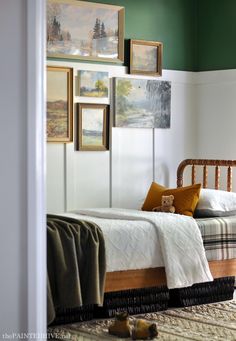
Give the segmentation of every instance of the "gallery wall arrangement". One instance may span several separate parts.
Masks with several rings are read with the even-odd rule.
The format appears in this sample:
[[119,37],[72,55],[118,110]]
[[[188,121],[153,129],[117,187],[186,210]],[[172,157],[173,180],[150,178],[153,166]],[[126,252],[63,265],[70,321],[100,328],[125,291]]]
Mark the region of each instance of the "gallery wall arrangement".
[[[162,62],[163,46],[161,42],[130,39],[130,65],[129,70],[130,76],[110,78],[105,63],[120,63],[124,61],[124,25],[125,7],[73,0],[48,0],[47,5],[47,59],[54,58],[68,60],[68,67],[61,68],[53,66],[47,67],[47,142],[65,143],[74,142],[76,151],[104,151],[109,150],[109,135],[113,130],[108,128],[111,123],[113,127],[134,128],[170,128],[171,118],[171,82],[155,79],[162,75]],[[70,60],[81,60],[101,62],[101,71],[85,70],[79,70],[77,75],[73,74],[73,68],[70,68]],[[75,95],[79,97],[79,101],[74,100]],[[107,105],[101,100],[108,100]],[[91,103],[86,102],[91,98]],[[112,114],[113,120],[109,119]]]

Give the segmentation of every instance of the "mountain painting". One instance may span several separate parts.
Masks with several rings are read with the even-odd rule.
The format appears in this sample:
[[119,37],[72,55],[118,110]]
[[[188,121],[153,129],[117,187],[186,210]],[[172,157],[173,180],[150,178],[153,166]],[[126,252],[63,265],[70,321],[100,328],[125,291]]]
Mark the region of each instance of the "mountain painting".
[[168,81],[164,81],[144,79],[124,78],[115,78],[115,127],[122,127],[145,128],[170,128],[171,104],[171,83]]
[[122,36],[119,33],[119,27],[122,21],[120,16],[122,7],[109,5],[92,3],[72,0],[49,0],[47,3],[47,53],[48,57],[55,56],[67,58],[102,59],[120,59],[120,47],[123,42]]

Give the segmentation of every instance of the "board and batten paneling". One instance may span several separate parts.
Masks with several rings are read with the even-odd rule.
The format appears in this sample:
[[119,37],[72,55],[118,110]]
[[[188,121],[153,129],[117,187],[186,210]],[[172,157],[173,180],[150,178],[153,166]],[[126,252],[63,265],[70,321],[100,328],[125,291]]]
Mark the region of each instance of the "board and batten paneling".
[[[67,144],[59,150],[59,146],[55,144],[48,144],[48,156],[47,175],[47,184],[48,212],[58,213],[62,210],[75,210],[79,208],[94,207],[109,207],[140,208],[151,183],[154,179],[164,185],[175,186],[176,182],[176,169],[179,162],[185,157],[195,157],[196,147],[196,107],[194,91],[195,87],[195,73],[187,72],[163,70],[163,76],[155,79],[171,81],[172,92],[171,107],[171,129],[151,129],[119,128],[113,127],[109,151],[99,152],[76,151],[73,143]],[[112,86],[112,77],[134,77],[127,74],[126,68],[122,66],[79,63],[51,61],[47,65],[74,67],[74,103],[89,102],[89,98],[81,98],[77,96],[77,74],[78,70],[108,71]],[[61,179],[64,173],[64,183],[56,185],[56,179],[53,177],[55,168],[57,173],[56,177]],[[110,112],[112,121],[113,115],[113,95],[111,86],[110,97],[111,108]],[[74,129],[75,138],[76,140],[76,129]]]
[[[79,151],[75,150],[75,142],[64,145],[60,144],[48,143],[47,185],[48,212],[58,213],[66,211],[75,210],[79,208],[94,207],[110,207],[110,151],[103,151],[93,152]],[[64,66],[73,68],[74,78],[74,142],[77,138],[76,120],[77,114],[77,103],[101,103],[108,104],[112,101],[110,99],[102,98],[97,99],[88,97],[78,97],[78,70],[105,71],[109,73],[110,83],[112,89],[112,77],[121,76],[127,72],[125,66],[91,64],[65,61],[67,62],[57,61],[48,61],[48,65],[53,66]],[[64,178],[61,183],[56,186],[56,178],[61,177],[64,173]],[[54,175],[54,171],[58,172],[55,179]],[[58,197],[54,201],[54,196]]]
[[155,129],[155,181],[169,187],[176,187],[176,173],[178,165],[183,159],[196,157],[197,120],[194,75],[193,73],[187,73],[171,71],[167,71],[168,78],[172,79],[171,88],[171,129]]
[[64,212],[66,207],[66,195],[65,190],[66,186],[65,161],[65,145],[62,143],[48,143],[47,146],[47,212],[53,213]]
[[[197,107],[198,116],[197,125],[197,145],[198,157],[204,158],[231,159],[236,159],[236,140],[235,136],[236,118],[236,70],[223,70],[219,71],[199,72],[197,75],[196,85]],[[226,175],[222,169],[221,182],[221,188],[226,190]],[[233,191],[236,191],[235,170],[233,170]],[[211,179],[209,179],[209,184],[211,184]]]
[[109,151],[101,152],[92,151],[90,152],[79,152],[74,151],[74,147],[71,143],[66,146],[66,180],[67,184],[66,195],[66,206],[67,210],[75,210],[79,208],[96,207],[109,207],[110,203],[110,179],[109,155]]
[[113,207],[135,208],[140,208],[143,202],[149,187],[153,179],[153,129],[117,128],[113,128],[112,133],[112,182],[111,186],[112,204]]

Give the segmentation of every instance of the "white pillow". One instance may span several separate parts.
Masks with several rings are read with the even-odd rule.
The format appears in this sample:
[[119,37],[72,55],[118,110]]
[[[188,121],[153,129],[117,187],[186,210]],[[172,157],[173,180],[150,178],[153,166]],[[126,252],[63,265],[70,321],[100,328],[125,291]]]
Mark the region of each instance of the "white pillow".
[[206,189],[202,188],[200,193],[200,197],[194,214],[195,217],[221,217],[225,216],[236,215],[236,193],[219,190],[210,189]]

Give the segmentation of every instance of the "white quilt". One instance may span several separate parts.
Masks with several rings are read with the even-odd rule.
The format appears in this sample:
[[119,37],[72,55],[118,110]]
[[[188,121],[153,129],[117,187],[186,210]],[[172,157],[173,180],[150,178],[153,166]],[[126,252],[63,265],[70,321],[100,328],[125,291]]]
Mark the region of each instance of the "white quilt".
[[[147,212],[134,210],[109,208],[107,209],[90,209],[75,211],[71,214],[66,213],[65,215],[81,219],[81,215],[87,220],[91,220],[98,223],[104,233],[103,223],[108,224],[116,220],[118,224],[127,221],[138,224],[142,222],[150,227],[156,233],[160,252],[165,267],[168,289],[177,288],[190,286],[195,283],[207,282],[213,280],[212,276],[210,272],[203,245],[201,234],[197,224],[193,218],[181,215],[151,212]],[[129,243],[127,239],[126,243],[127,247]],[[145,243],[145,237],[142,242]],[[146,251],[148,254],[148,247]]]

